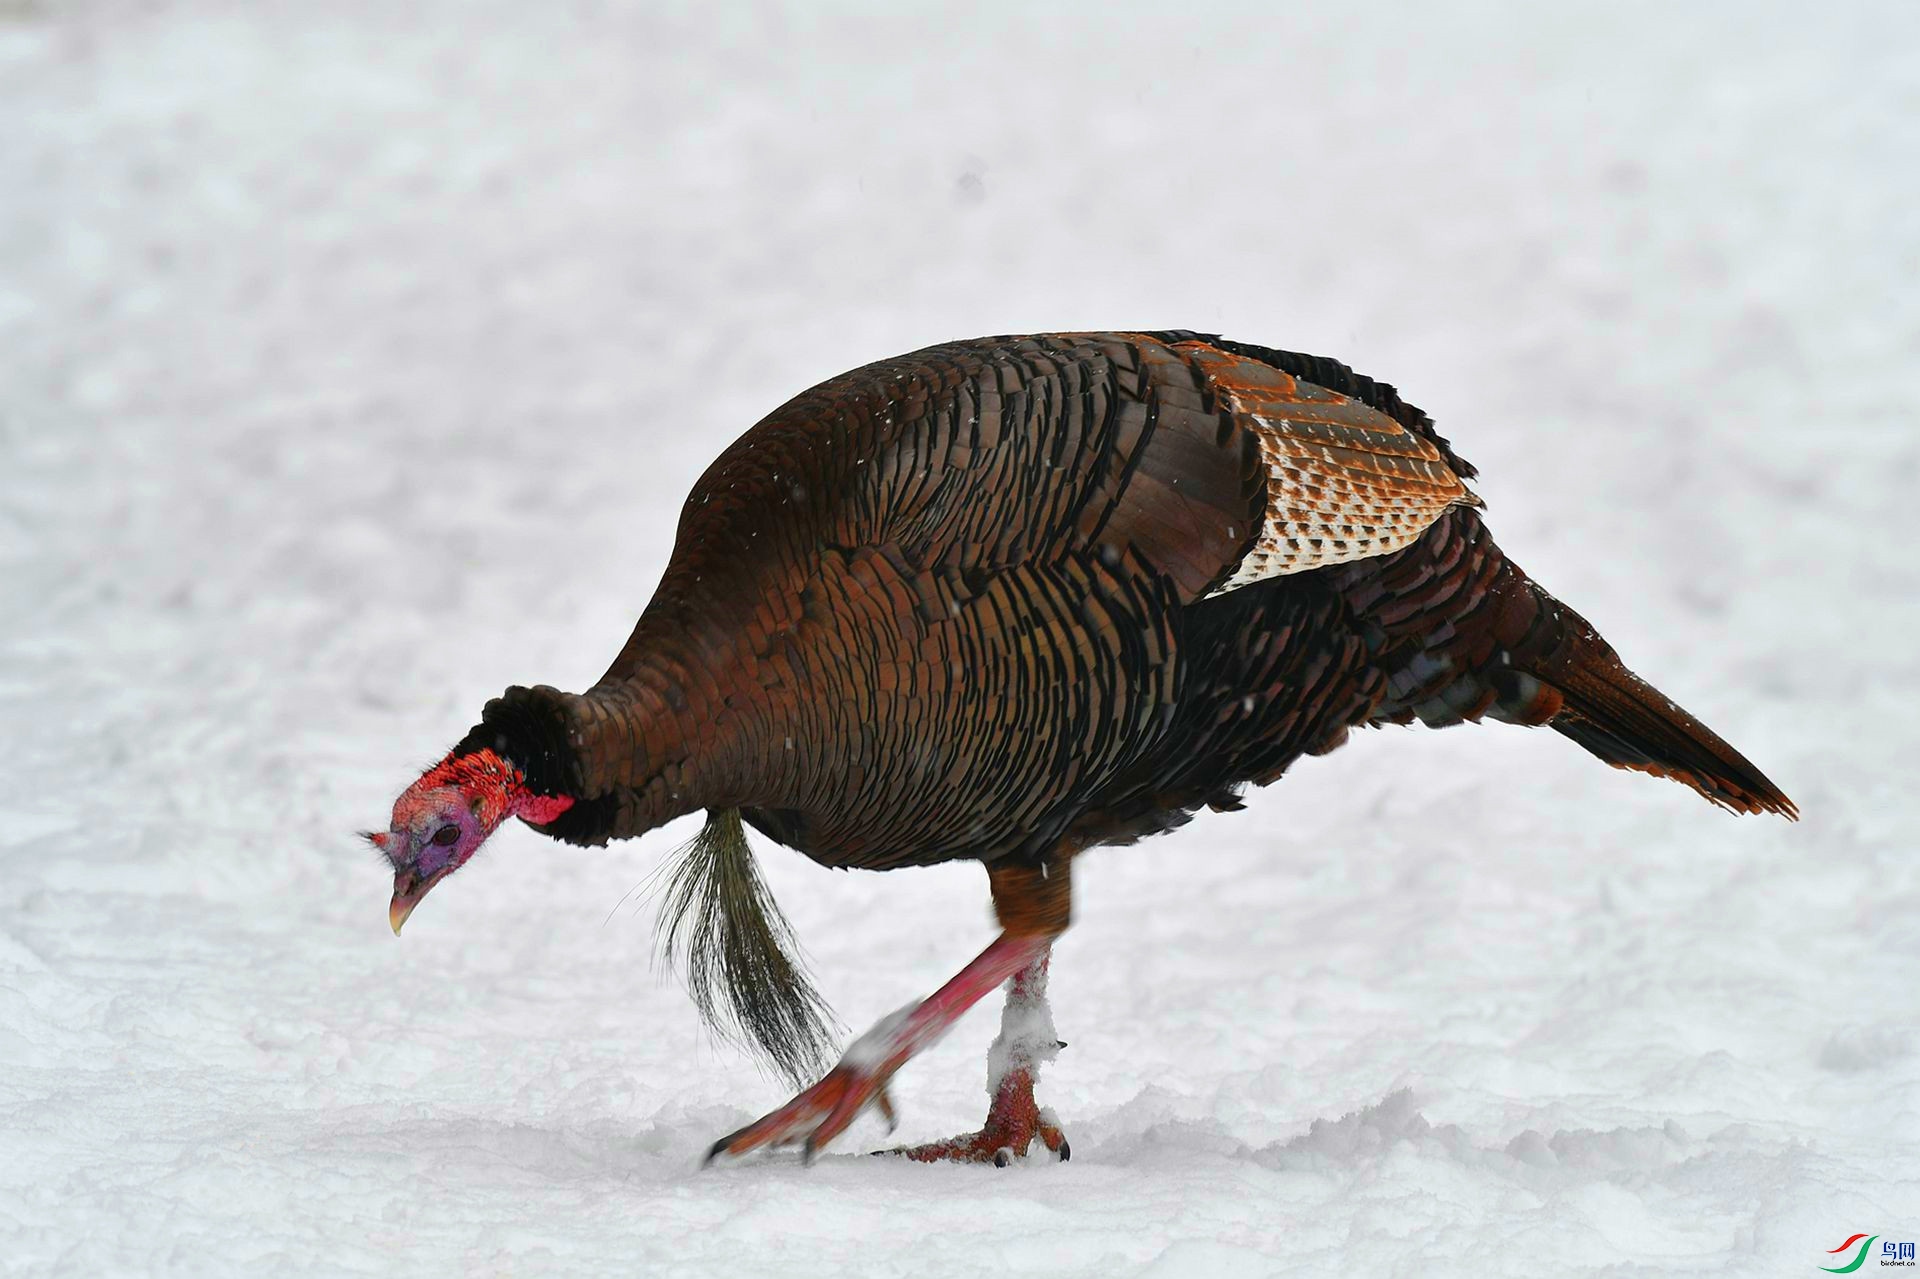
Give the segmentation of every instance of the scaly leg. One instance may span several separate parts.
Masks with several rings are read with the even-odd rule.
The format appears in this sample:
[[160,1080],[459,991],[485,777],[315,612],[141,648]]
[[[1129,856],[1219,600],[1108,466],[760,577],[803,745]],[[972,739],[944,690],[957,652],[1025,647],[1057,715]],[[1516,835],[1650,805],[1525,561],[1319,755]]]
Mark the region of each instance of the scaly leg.
[[1064,1045],[1057,1038],[1045,993],[1049,955],[1045,953],[1013,977],[1003,1012],[1000,1034],[990,1050],[988,1088],[990,1109],[983,1129],[960,1137],[877,1153],[896,1154],[919,1161],[991,1162],[1005,1168],[1014,1158],[1026,1156],[1035,1137],[1063,1162],[1071,1157],[1071,1149],[1052,1112],[1038,1107],[1033,1090],[1042,1064],[1053,1060]]
[[[969,1007],[1012,977],[1030,974],[1026,996],[1011,995],[1000,1042],[1007,1046],[1007,1067],[999,1084],[1015,1094],[1008,1103],[1015,1106],[1024,1079],[1025,1101],[1032,1108],[1032,1079],[1040,1059],[1019,1034],[1007,1037],[1008,1017],[1017,1018],[1015,1009],[1037,1007],[1044,1017],[1044,972],[1052,941],[1066,928],[1070,913],[1070,880],[1064,856],[1057,863],[1033,867],[989,867],[990,883],[1003,932],[991,945],[928,999],[887,1016],[854,1042],[832,1070],[781,1108],[716,1142],[706,1157],[709,1162],[720,1154],[739,1155],[758,1148],[801,1144],[804,1160],[845,1130],[868,1105],[875,1105],[892,1125],[895,1114],[886,1090],[890,1078],[910,1057],[939,1038]],[[1030,1126],[1038,1129],[1051,1150],[1060,1148],[1045,1137],[1048,1126],[1036,1111]]]

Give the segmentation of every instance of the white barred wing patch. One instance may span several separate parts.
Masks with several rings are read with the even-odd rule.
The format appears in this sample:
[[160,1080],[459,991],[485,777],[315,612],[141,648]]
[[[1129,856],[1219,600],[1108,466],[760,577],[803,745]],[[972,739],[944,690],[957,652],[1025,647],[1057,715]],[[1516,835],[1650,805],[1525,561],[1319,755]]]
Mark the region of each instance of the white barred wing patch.
[[1255,432],[1267,480],[1265,519],[1254,545],[1229,578],[1209,594],[1216,595],[1277,576],[1388,554],[1411,543],[1452,505],[1481,505],[1431,443],[1361,403],[1322,392],[1328,398],[1289,405],[1283,417],[1271,403],[1241,420]]

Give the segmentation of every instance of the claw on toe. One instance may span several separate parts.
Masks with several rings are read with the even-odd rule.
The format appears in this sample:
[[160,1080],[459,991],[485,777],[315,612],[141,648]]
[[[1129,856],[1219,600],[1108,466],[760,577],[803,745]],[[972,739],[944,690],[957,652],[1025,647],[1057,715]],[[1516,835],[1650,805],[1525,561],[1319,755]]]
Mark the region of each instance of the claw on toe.
[[887,1090],[888,1079],[842,1063],[781,1108],[715,1142],[703,1161],[703,1168],[723,1154],[736,1157],[760,1148],[779,1149],[799,1144],[803,1163],[811,1164],[819,1150],[845,1130],[871,1104],[887,1121],[889,1133],[897,1126],[897,1112]]
[[909,1147],[899,1147],[874,1153],[904,1157],[919,1162],[990,1163],[999,1168],[1010,1167],[1015,1160],[1033,1157],[1035,1141],[1060,1163],[1071,1159],[1071,1146],[1057,1125],[1043,1124],[1025,1134],[1009,1133],[1006,1129],[993,1126],[961,1137]]
[[980,1131],[947,1140],[877,1152],[902,1156],[921,1162],[956,1162],[989,1163],[1002,1168],[1033,1154],[1035,1141],[1061,1163],[1071,1159],[1071,1147],[1051,1111],[1040,1108],[1033,1099],[1032,1076],[1030,1070],[1010,1070],[997,1090],[987,1121]]

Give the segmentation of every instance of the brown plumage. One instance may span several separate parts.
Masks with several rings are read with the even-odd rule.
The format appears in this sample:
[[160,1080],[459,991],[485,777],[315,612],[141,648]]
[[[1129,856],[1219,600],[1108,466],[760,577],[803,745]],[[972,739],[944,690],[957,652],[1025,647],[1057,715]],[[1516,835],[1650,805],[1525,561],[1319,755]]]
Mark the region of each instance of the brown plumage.
[[[637,835],[690,811],[738,812],[761,833],[828,866],[885,869],[969,858],[988,865],[1003,939],[901,1024],[876,1028],[817,1086],[719,1148],[830,1139],[869,1101],[884,1105],[886,1077],[982,991],[1017,973],[1023,999],[1042,989],[1047,945],[1067,923],[1071,859],[1082,850],[1170,829],[1201,807],[1236,808],[1241,787],[1275,781],[1300,755],[1335,749],[1357,725],[1495,720],[1552,727],[1610,764],[1677,779],[1728,809],[1795,815],[1791,801],[1732,748],[1629,671],[1586,621],[1537,586],[1494,545],[1466,483],[1474,474],[1417,408],[1337,362],[1183,333],[1097,333],[985,339],[936,347],[851,372],[795,397],[730,446],[694,486],[661,587],[604,677],[584,694],[511,688],[440,768],[492,751],[519,780],[506,806],[557,838],[591,844]],[[978,1138],[909,1153],[987,1158],[1034,1136],[1063,1151],[1057,1130],[1007,1117],[1028,1112],[1041,1044],[1011,1044],[1024,1074]],[[813,997],[797,975],[777,994],[731,991],[748,1038],[794,1067],[793,1010]],[[396,841],[396,923],[449,866],[406,863]],[[718,869],[709,876],[721,913],[751,937],[760,907],[728,901]],[[422,780],[393,831],[430,838]]]

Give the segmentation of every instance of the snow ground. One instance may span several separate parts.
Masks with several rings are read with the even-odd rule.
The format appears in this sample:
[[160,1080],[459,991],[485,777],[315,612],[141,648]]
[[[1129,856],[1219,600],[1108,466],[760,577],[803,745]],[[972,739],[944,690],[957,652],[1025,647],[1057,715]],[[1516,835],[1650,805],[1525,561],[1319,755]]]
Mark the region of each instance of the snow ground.
[[[1920,1236],[1920,876],[1913,845],[1920,581],[1909,533],[1920,460],[1920,10],[1910,4],[1270,7],[647,10],[618,5],[12,1],[0,6],[0,620],[0,1270],[24,1274],[1266,1275],[1809,1275],[1849,1233]],[[681,496],[718,447],[791,392],[862,361],[964,334],[1115,325],[1191,326],[1335,355],[1403,387],[1478,464],[1501,541],[1667,691],[1730,736],[1802,803],[1804,822],[1728,818],[1677,787],[1608,772],[1556,737],[1507,729],[1370,735],[1259,796],[1251,811],[1088,860],[1052,985],[1065,1051],[1042,1085],[1073,1139],[1072,1163],[994,1171],[875,1162],[868,1121],[810,1171],[779,1162],[697,1172],[707,1142],[782,1098],[737,1055],[706,1042],[682,993],[650,975],[651,917],[627,895],[681,832],[587,853],[511,829],[392,940],[381,868],[352,837],[509,682],[591,683],[650,592]],[[765,868],[851,1030],[935,986],[991,936],[977,869],[843,876],[770,849]],[[907,1140],[974,1127],[997,1009],[983,1007],[898,1081]]]

